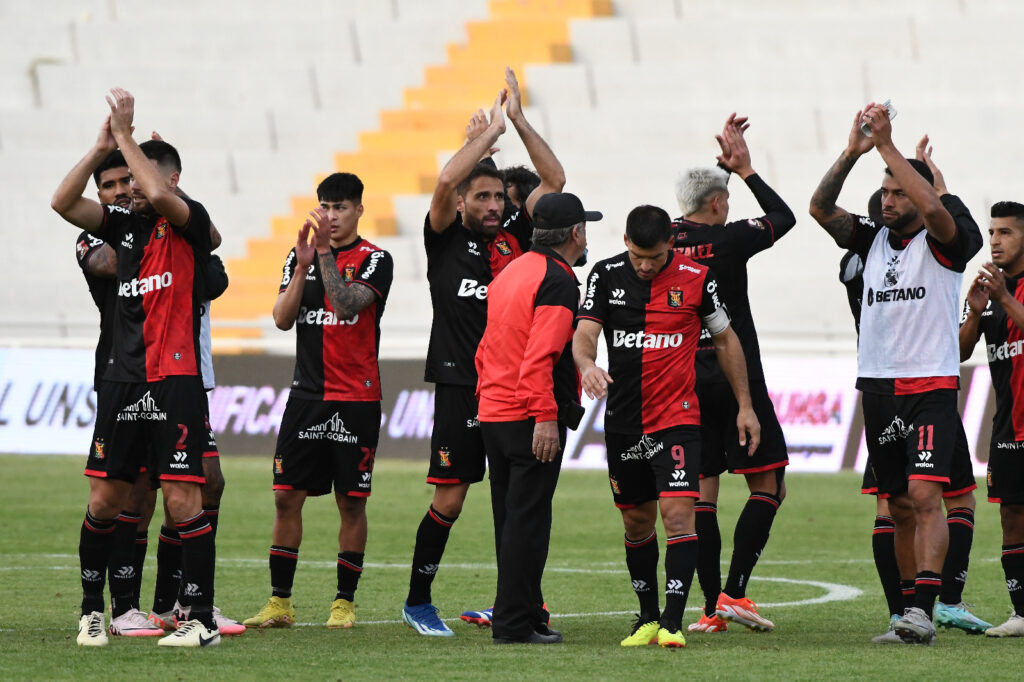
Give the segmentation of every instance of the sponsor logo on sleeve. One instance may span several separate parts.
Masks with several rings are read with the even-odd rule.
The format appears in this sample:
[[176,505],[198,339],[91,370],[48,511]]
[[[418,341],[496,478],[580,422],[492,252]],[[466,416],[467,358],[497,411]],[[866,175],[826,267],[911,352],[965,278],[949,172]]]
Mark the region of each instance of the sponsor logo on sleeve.
[[386,252],[377,250],[373,252],[369,257],[370,263],[363,273],[361,277],[363,280],[367,280],[374,274],[379,262],[384,256]]

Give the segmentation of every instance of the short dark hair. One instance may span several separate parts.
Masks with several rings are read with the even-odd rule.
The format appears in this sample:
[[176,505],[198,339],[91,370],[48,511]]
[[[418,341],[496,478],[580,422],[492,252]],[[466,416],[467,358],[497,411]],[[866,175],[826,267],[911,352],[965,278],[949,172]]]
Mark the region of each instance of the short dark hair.
[[319,201],[334,202],[350,201],[355,204],[361,204],[364,186],[361,180],[355,174],[344,172],[336,172],[325,178],[317,187],[317,196]]
[[180,156],[175,148],[170,144],[162,140],[151,140],[143,141],[139,146],[147,158],[156,161],[159,166],[172,169],[180,174],[182,168]]
[[881,201],[882,190],[878,189],[870,196],[867,205],[867,209],[868,217],[877,225],[882,225],[883,223],[881,207],[882,199]]
[[[923,177],[927,180],[930,185],[934,185],[934,175],[926,163],[917,159],[907,158],[908,163]],[[894,177],[890,169],[886,167],[884,172],[888,175]]]
[[540,177],[533,171],[522,165],[508,167],[502,170],[503,181],[506,186],[510,185],[514,187],[516,191],[516,195],[520,201],[524,201],[541,183]]
[[98,188],[100,182],[100,176],[102,172],[115,168],[128,167],[121,150],[114,150],[105,158],[93,172],[93,179]]
[[668,213],[660,207],[649,205],[640,205],[631,210],[626,219],[626,235],[633,244],[640,248],[652,248],[658,245],[672,240],[671,220]]
[[501,172],[491,165],[482,163],[478,163],[465,178],[459,184],[457,190],[458,195],[464,197],[470,186],[475,179],[479,177],[490,177],[501,181],[503,188],[505,180]]
[[993,204],[990,214],[992,218],[1013,218],[1024,227],[1024,204],[1012,201],[1000,201]]

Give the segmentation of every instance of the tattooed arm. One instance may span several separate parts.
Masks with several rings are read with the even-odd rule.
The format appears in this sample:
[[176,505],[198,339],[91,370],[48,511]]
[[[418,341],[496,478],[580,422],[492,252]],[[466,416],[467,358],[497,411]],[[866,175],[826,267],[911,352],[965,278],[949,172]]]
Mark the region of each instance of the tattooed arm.
[[114,278],[117,274],[117,257],[113,248],[105,243],[88,254],[85,264],[85,268],[88,273],[96,277],[105,278]]
[[351,318],[375,301],[376,293],[368,286],[353,286],[345,284],[339,271],[333,253],[329,250],[325,253],[317,254],[326,295],[339,320]]
[[322,280],[327,298],[339,320],[350,319],[376,300],[376,293],[370,286],[355,286],[345,285],[330,245],[330,223],[325,210],[317,207],[311,214],[316,224],[314,225],[307,219],[306,223],[315,231],[314,245],[319,263]]
[[860,129],[862,111],[858,111],[853,123],[847,147],[825,175],[812,196],[810,204],[810,215],[831,235],[838,245],[845,248],[849,245],[854,229],[854,219],[850,213],[836,204],[841,189],[850,171],[860,156],[870,150],[873,145],[872,139],[865,136]]

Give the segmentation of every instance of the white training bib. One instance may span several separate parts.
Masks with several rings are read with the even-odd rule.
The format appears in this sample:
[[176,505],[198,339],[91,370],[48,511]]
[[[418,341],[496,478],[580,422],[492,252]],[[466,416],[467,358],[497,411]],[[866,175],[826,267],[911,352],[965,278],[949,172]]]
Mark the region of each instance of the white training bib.
[[864,283],[858,356],[858,376],[864,378],[905,378],[959,376],[958,303],[962,274],[942,266],[931,251],[926,239],[926,231],[921,231],[903,250],[893,249],[889,242],[890,229],[882,228],[875,237],[864,265],[863,279]]

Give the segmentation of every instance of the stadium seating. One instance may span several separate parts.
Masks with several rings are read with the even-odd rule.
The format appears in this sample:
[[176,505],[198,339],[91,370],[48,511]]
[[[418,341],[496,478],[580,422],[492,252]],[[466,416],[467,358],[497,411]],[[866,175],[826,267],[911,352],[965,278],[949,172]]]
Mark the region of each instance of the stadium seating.
[[[791,204],[799,224],[773,253],[751,264],[752,297],[766,347],[800,348],[810,339],[852,342],[852,330],[835,270],[841,253],[805,213],[809,197],[821,176],[842,149],[855,111],[871,98],[894,99],[897,142],[908,155],[921,135],[929,132],[952,190],[963,195],[982,225],[992,201],[1020,195],[1016,174],[1020,156],[1017,34],[1024,6],[995,0],[572,0],[296,0],[285,4],[260,1],[49,0],[44,17],[30,3],[0,0],[0,229],[10,244],[27,230],[67,246],[67,259],[39,261],[19,253],[8,267],[2,314],[5,340],[58,338],[88,346],[96,319],[70,254],[74,234],[48,207],[49,197],[64,173],[86,151],[106,110],[102,95],[114,84],[137,94],[138,139],[156,130],[183,151],[182,186],[206,204],[222,232],[233,285],[215,313],[231,335],[271,348],[280,342],[268,319],[281,263],[313,199],[314,183],[335,169],[353,170],[366,180],[364,233],[395,252],[396,280],[384,325],[385,353],[421,355],[430,320],[420,233],[436,173],[460,144],[470,111],[489,106],[502,83],[502,66],[513,64],[524,87],[528,117],[564,162],[570,190],[607,215],[589,231],[593,258],[619,250],[624,216],[636,203],[657,203],[676,213],[673,184],[683,167],[715,162],[714,134],[731,110],[751,116],[749,139],[754,165]],[[860,212],[883,167],[872,154],[852,173],[840,203]],[[511,126],[496,158],[500,166],[530,161]],[[731,204],[736,217],[759,213],[748,193],[733,180]],[[45,311],[20,293],[30,286],[52,303]]]

